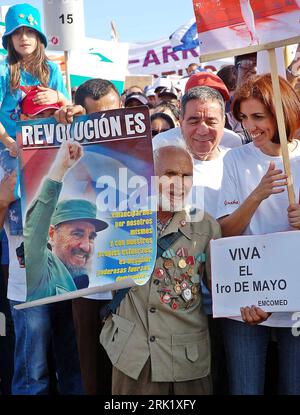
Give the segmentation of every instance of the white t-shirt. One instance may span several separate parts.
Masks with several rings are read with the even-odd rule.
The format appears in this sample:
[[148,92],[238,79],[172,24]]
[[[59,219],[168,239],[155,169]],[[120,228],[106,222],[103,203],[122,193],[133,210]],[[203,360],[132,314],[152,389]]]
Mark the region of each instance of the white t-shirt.
[[[276,169],[283,169],[282,157],[273,157],[265,154],[255,147],[253,143],[248,144],[232,150],[226,154],[224,160],[223,177],[221,189],[219,195],[217,218],[228,215],[235,211],[258,185],[262,178],[266,173],[271,161],[275,162]],[[269,233],[292,230],[288,222],[287,212],[287,208],[289,204],[287,191],[278,194],[272,195],[263,201],[257,209],[243,235],[253,235]],[[294,187],[297,199],[298,199],[300,183],[300,142],[297,142],[297,148],[290,154],[291,170],[294,182]],[[270,317],[264,324],[269,326],[286,327],[291,327],[293,323],[291,319],[292,313],[273,313]]]
[[[24,302],[26,299],[26,277],[25,268],[21,268],[16,254],[16,249],[20,246],[23,241],[22,236],[14,236],[10,235],[7,217],[4,224],[4,227],[8,238],[9,254],[9,272],[8,289],[7,298],[11,300]],[[0,182],[4,175],[4,170],[0,166]]]
[[[197,209],[203,210],[215,218],[217,211],[218,193],[221,186],[223,170],[223,158],[227,151],[232,147],[242,146],[242,142],[239,135],[230,130],[224,129],[224,134],[219,147],[221,152],[218,158],[208,161],[201,161],[194,158],[194,175],[193,182],[194,186],[193,193],[193,206],[195,199],[195,191],[197,191]],[[152,142],[154,151],[161,146],[176,145],[184,142],[180,127],[178,127],[159,134],[153,138]],[[202,193],[200,189],[194,190],[196,185],[202,187]],[[201,198],[204,192],[204,197]]]
[[[162,145],[168,145],[177,144],[184,140],[181,131],[181,127],[177,127],[158,134],[152,139],[153,151],[157,148]],[[227,148],[232,148],[237,147],[242,145],[242,141],[240,136],[236,133],[228,129],[224,128],[224,134],[221,140],[220,145]]]
[[223,172],[223,159],[225,155],[229,150],[228,148],[220,148],[220,152],[219,156],[215,159],[207,161],[201,161],[194,158],[194,167],[193,188],[200,186],[204,189],[203,190],[204,198],[197,203],[197,208],[203,210],[215,218],[217,213],[217,209],[219,192],[221,187]]
[[11,300],[25,302],[27,293],[26,278],[26,273],[25,268],[21,268],[16,254],[16,249],[20,246],[23,241],[23,236],[13,236],[9,234],[9,228],[6,220],[4,227],[7,234],[8,239],[9,253],[9,274],[8,287],[7,298]]

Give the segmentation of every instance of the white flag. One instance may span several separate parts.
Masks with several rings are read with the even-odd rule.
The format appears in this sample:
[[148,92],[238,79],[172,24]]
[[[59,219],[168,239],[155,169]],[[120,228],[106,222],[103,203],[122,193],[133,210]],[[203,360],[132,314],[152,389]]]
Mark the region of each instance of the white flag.
[[192,18],[186,23],[179,27],[169,38],[174,52],[191,49],[197,48],[199,45],[199,43],[197,31],[195,18]]

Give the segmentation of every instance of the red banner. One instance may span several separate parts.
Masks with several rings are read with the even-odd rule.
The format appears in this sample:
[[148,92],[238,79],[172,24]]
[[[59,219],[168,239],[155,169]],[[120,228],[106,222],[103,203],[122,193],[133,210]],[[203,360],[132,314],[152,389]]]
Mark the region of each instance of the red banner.
[[[194,11],[196,16],[197,28],[198,33],[200,33],[215,29],[242,23],[244,22],[241,11],[241,2],[238,0],[193,0]],[[253,12],[255,20],[264,19],[276,14],[281,13],[298,10],[298,6],[294,0],[278,0],[274,1],[248,0]]]

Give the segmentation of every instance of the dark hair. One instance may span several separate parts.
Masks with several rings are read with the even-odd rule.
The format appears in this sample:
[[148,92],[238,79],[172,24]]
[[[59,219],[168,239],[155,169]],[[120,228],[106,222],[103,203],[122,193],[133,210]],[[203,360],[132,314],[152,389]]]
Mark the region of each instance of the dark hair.
[[175,104],[168,102],[161,102],[154,107],[154,110],[160,110],[157,112],[165,112],[166,109],[169,109],[176,121],[178,121],[180,117],[180,112],[179,108]]
[[187,103],[192,100],[199,100],[204,103],[208,101],[215,101],[219,103],[221,111],[223,117],[225,117],[225,106],[223,97],[220,92],[215,89],[205,86],[194,87],[188,90],[183,96],[181,100],[181,114],[184,118]]
[[226,86],[229,91],[232,91],[236,89],[237,83],[237,71],[235,65],[227,65],[223,67],[217,72],[217,76],[219,76],[222,80]]
[[96,101],[107,95],[109,92],[114,91],[119,97],[119,92],[113,83],[107,80],[102,79],[98,78],[94,78],[87,81],[80,85],[77,90],[75,94],[74,100],[76,105],[81,105],[85,107],[84,103],[86,98],[91,98]]
[[[249,78],[236,90],[232,106],[233,114],[237,120],[242,121],[241,118],[240,107],[242,102],[250,98],[254,98],[261,102],[272,115],[276,123],[275,100],[272,85],[271,74],[265,74],[263,75],[256,75]],[[280,89],[286,128],[287,136],[288,141],[292,141],[296,133],[300,126],[300,99],[291,85],[283,78],[279,76]],[[278,134],[271,140],[275,143],[279,144],[280,142]]]
[[175,124],[172,118],[168,114],[161,112],[156,112],[158,113],[153,113],[150,118],[150,120],[151,122],[157,119],[162,119],[167,122],[170,128],[170,129],[175,128]]
[[136,92],[131,92],[131,89],[136,88],[138,88],[139,89],[141,93],[145,93],[144,92],[143,88],[138,85],[131,85],[131,86],[127,88],[126,93],[129,94],[134,93],[138,93]]
[[188,66],[188,68],[189,68],[193,66],[199,67],[198,66],[200,65],[198,63],[192,62],[194,63],[190,63]]
[[237,68],[239,62],[242,60],[254,58],[257,58],[257,52],[253,52],[251,53],[239,55],[236,55],[234,58],[234,64]]

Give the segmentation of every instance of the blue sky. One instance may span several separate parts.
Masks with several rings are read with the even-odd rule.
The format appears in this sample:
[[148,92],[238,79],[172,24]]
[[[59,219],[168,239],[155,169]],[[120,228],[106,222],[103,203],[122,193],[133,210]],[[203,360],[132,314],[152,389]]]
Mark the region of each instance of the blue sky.
[[[105,40],[110,40],[110,21],[114,20],[120,37],[120,41],[127,42],[145,42],[167,37],[176,30],[179,26],[187,21],[194,16],[192,4],[192,0],[88,0],[84,0],[85,26],[86,36],[99,38]],[[26,0],[1,0],[0,5],[9,5],[26,2]],[[30,0],[29,3],[38,8],[42,13],[43,5],[43,0]]]

